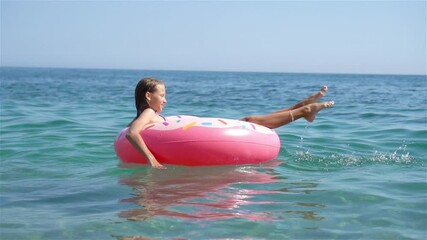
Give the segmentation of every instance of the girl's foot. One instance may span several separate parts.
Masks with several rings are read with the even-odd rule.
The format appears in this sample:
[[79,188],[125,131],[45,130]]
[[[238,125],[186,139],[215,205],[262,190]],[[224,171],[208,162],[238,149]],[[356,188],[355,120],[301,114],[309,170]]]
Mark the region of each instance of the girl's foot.
[[320,91],[310,96],[303,100],[300,104],[302,103],[302,107],[303,106],[313,103],[317,102],[317,100],[325,96],[327,92],[328,88],[327,86],[323,86]]
[[325,108],[328,108],[333,106],[334,105],[334,101],[328,101],[330,102],[316,103],[312,103],[306,106],[304,118],[309,122],[313,122],[318,112]]
[[320,91],[309,97],[308,99],[312,101],[309,103],[313,103],[315,102],[319,99],[325,96],[327,92],[328,88],[327,86],[323,86]]

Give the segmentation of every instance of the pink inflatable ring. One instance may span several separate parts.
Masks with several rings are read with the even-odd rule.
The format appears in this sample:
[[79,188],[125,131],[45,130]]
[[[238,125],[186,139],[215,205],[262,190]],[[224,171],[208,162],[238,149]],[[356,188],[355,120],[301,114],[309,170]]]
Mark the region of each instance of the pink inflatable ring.
[[[153,124],[148,126],[140,133],[146,144],[158,161],[162,164],[168,164],[192,166],[221,165],[257,164],[268,161],[276,158],[280,149],[280,139],[275,131],[260,125],[242,121],[236,120],[217,118],[200,118],[192,116],[174,116],[167,117],[165,122]],[[115,140],[115,150],[119,158],[125,163],[148,164],[147,160],[127,141],[126,134],[129,128],[125,128],[119,132]]]

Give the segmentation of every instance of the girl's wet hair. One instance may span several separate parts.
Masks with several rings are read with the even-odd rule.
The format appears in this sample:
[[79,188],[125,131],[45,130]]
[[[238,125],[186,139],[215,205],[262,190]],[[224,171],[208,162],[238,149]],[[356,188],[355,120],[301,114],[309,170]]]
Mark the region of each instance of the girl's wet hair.
[[146,97],[146,93],[148,92],[152,93],[156,91],[157,84],[158,85],[164,85],[163,81],[153,78],[142,78],[138,83],[135,89],[135,104],[137,112],[135,119],[139,117],[142,112],[146,109],[150,107],[147,101]]

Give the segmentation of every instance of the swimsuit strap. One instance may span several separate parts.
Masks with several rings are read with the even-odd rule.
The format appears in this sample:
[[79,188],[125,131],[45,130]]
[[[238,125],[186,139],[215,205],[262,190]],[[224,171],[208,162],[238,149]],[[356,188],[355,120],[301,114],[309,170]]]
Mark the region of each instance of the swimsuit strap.
[[165,122],[167,121],[165,117],[163,115],[159,114],[158,115],[163,118]]

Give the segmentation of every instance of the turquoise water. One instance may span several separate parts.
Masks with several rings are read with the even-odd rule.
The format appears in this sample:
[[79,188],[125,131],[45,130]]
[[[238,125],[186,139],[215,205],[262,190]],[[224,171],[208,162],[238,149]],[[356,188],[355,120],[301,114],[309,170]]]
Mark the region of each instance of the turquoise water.
[[[425,239],[427,232],[427,155],[427,85],[426,76],[356,75],[265,73],[156,71],[1,68],[1,150],[1,181],[0,196],[1,212],[0,239],[129,239],[133,237],[169,239]],[[312,125],[300,120],[277,130],[281,140],[281,151],[277,159],[262,165],[203,167],[168,166],[168,170],[156,170],[144,166],[120,164],[113,149],[114,136],[135,116],[133,93],[136,82],[143,76],[159,77],[166,82],[168,102],[163,115],[187,114],[209,117],[240,118],[246,115],[267,113],[292,104],[326,85],[330,88],[324,100],[335,100],[336,104],[333,108],[323,110]]]

